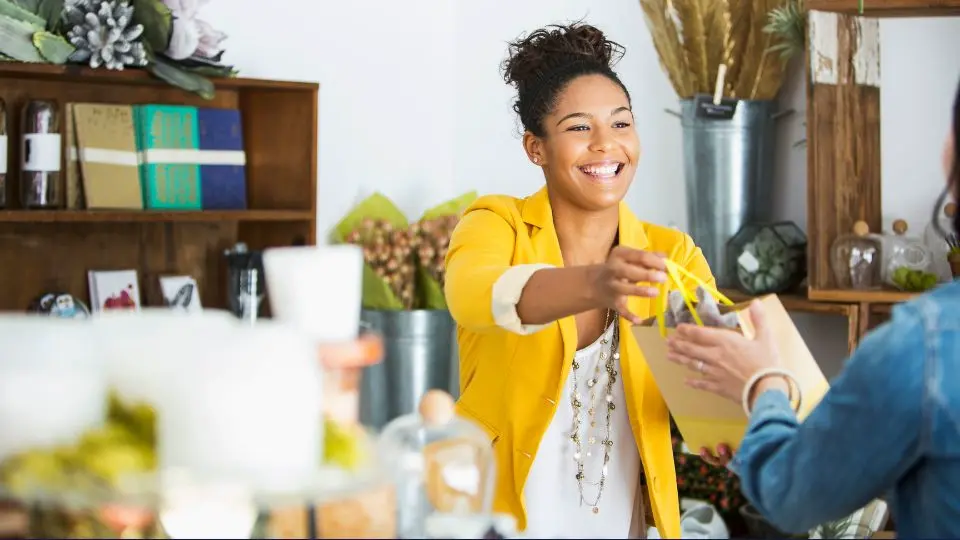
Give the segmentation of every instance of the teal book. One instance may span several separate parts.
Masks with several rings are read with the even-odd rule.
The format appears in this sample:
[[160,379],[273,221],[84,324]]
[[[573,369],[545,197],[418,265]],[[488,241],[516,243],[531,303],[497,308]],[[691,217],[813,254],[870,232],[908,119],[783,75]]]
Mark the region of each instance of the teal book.
[[135,111],[136,140],[140,157],[141,178],[144,197],[144,208],[154,210],[199,210],[203,207],[200,181],[198,116],[196,107],[161,105],[139,105]]

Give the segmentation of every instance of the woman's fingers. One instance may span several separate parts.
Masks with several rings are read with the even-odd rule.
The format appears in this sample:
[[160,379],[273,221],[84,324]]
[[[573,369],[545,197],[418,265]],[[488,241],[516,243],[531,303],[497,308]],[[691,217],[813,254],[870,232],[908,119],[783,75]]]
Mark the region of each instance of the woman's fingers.
[[616,259],[623,260],[633,265],[662,271],[666,270],[665,258],[665,254],[661,253],[641,250],[624,246],[616,246],[611,253]]
[[638,297],[655,298],[659,295],[659,291],[656,287],[643,286],[624,281],[619,281],[612,284],[612,287],[616,293],[625,297],[633,296]]
[[625,296],[619,296],[614,303],[614,309],[623,317],[633,324],[639,324],[643,322],[643,319],[629,310],[628,303],[628,298]]
[[704,362],[704,364],[714,364],[716,359],[715,349],[679,339],[674,335],[669,337],[667,341],[668,355],[668,359],[678,358],[678,363],[684,363],[683,359],[696,359]]
[[616,278],[633,283],[645,282],[646,283],[662,283],[667,281],[667,274],[660,269],[656,268],[648,267],[631,262],[621,258],[617,258],[610,261],[610,268]]

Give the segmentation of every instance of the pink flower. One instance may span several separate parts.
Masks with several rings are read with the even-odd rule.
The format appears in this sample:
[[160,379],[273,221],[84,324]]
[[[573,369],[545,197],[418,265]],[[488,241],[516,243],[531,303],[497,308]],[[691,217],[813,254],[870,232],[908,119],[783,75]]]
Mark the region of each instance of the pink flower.
[[217,30],[208,23],[197,18],[198,11],[210,0],[163,0],[164,4],[170,9],[174,18],[169,46],[165,52],[171,59],[180,60],[196,55],[211,58],[215,57],[223,51],[222,43],[227,37],[224,33]]

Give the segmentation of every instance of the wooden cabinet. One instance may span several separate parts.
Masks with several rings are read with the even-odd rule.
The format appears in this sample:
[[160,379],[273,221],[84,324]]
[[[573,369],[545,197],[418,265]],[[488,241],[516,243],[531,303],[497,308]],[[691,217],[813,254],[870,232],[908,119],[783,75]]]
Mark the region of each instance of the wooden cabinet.
[[0,97],[8,104],[10,137],[7,194],[8,207],[17,203],[20,110],[27,99],[55,100],[62,108],[68,101],[131,104],[157,103],[241,109],[246,157],[248,210],[231,211],[148,211],[22,210],[14,207],[0,210],[0,310],[22,311],[41,292],[62,291],[87,300],[87,270],[137,269],[143,290],[149,290],[148,281],[161,274],[186,274],[196,277],[204,306],[226,308],[224,250],[240,240],[253,248],[316,243],[316,212],[318,84],[236,78],[215,80],[216,94],[210,102],[159,81],[142,71],[116,72],[75,67],[0,62]]

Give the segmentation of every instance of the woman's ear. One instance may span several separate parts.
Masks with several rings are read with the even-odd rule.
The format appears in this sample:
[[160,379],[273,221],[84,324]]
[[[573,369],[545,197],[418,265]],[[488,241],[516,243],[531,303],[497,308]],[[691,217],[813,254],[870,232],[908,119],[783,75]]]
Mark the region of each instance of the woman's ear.
[[541,167],[546,165],[543,143],[541,138],[528,131],[523,134],[523,145],[526,153],[531,162]]

